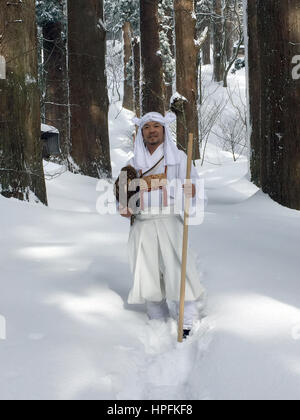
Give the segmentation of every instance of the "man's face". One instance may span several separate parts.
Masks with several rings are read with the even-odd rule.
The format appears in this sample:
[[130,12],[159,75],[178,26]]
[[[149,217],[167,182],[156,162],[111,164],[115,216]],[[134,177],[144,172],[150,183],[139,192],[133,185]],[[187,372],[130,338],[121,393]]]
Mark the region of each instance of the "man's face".
[[147,122],[149,123],[145,124],[142,130],[144,141],[146,145],[154,146],[162,144],[164,141],[164,128],[160,123],[156,122]]

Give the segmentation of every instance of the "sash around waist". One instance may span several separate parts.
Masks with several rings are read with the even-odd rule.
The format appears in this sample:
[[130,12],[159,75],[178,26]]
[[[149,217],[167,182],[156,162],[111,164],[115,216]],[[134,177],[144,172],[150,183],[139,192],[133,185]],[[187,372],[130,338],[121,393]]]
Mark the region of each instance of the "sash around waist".
[[141,211],[135,216],[136,220],[142,221],[158,219],[173,218],[177,218],[181,219],[181,218],[180,214],[176,213],[174,213],[174,206],[169,206],[164,208],[163,207],[163,212],[161,207],[151,207],[143,211]]

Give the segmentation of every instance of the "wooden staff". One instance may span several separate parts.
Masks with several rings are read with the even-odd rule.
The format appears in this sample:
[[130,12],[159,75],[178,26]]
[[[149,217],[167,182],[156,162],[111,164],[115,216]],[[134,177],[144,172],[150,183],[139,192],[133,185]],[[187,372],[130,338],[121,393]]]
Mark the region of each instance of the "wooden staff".
[[[187,258],[188,240],[188,223],[190,204],[190,198],[185,198],[184,221],[183,245],[182,260],[181,283],[180,302],[179,313],[178,336],[178,342],[182,343],[183,341],[184,312],[185,306],[186,277]],[[186,177],[187,183],[190,181],[191,177],[192,156],[193,152],[193,134],[189,134],[188,152],[187,163],[187,172]]]

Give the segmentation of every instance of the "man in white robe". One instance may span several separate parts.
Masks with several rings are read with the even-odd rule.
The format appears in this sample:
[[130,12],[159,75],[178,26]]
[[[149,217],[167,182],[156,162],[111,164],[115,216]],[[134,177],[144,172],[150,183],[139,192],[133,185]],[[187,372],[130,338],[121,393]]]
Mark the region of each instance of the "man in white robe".
[[[173,113],[164,117],[157,112],[147,113],[142,119],[133,119],[139,127],[134,149],[134,157],[126,164],[133,166],[141,178],[144,173],[148,175],[166,174],[168,182],[174,187],[167,190],[167,196],[164,189],[155,188],[151,191],[140,192],[139,211],[135,213],[135,222],[131,227],[128,244],[128,253],[131,271],[133,276],[133,286],[129,294],[128,303],[133,304],[139,304],[146,303],[149,319],[165,319],[170,316],[169,306],[173,302],[176,308],[176,316],[178,316],[181,278],[181,267],[183,240],[183,219],[178,210],[184,208],[184,196],[192,199],[192,207],[195,206],[198,191],[196,187],[199,176],[193,164],[191,174],[192,185],[186,185],[187,155],[178,149],[173,139],[168,124],[176,118]],[[196,303],[202,297],[204,293],[196,266],[195,256],[190,248],[188,254],[186,282],[186,295],[184,325],[184,337],[188,335],[198,317],[198,311]],[[123,217],[131,217],[133,211],[128,208],[120,208],[120,212]]]

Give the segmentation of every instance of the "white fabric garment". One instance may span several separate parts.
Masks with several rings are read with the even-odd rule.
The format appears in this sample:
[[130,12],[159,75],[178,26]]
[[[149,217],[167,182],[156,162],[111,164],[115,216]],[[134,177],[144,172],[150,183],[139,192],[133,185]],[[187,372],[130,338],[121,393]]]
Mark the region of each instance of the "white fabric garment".
[[165,299],[160,302],[152,302],[148,301],[146,302],[146,306],[147,314],[150,320],[165,320],[170,317],[170,314],[168,306],[166,299]]
[[[164,298],[173,301],[179,301],[181,280],[181,268],[183,237],[183,222],[180,216],[176,215],[166,215],[138,214],[136,218],[135,222],[130,231],[128,243],[128,253],[131,272],[133,276],[133,286],[129,294],[128,303],[133,304],[141,304],[147,301],[154,302],[161,302]],[[194,301],[202,297],[204,290],[201,284],[196,265],[195,255],[189,247],[188,250],[186,283],[186,301]]]
[[[160,113],[154,112],[149,112],[142,119],[134,118],[133,122],[139,127],[134,149],[134,157],[127,162],[126,166],[131,164],[137,171],[142,170],[143,174],[151,168],[164,156],[163,161],[154,169],[146,175],[151,175],[160,174],[165,172],[165,166],[167,166],[167,173],[168,185],[167,189],[168,199],[168,206],[176,206],[177,213],[184,217],[184,208],[185,200],[182,186],[184,185],[186,179],[187,165],[187,157],[186,153],[178,149],[173,139],[169,124],[177,119],[174,113],[168,113],[164,118]],[[151,122],[158,122],[165,127],[165,134],[164,143],[161,145],[151,154],[144,143],[142,131],[144,124]],[[163,198],[163,192],[160,188],[160,190],[143,193],[144,208],[148,210],[154,208],[154,213],[158,211],[162,208]],[[204,189],[198,188],[196,195],[190,202],[190,209],[189,213],[190,217],[197,214],[195,209],[204,208],[207,204],[207,198]],[[200,178],[194,164],[192,164],[191,173],[191,182],[195,185]]]
[[[151,302],[147,301],[146,306],[147,310],[147,314],[150,320],[165,320],[171,316],[176,320],[180,319],[179,318],[179,302],[172,302],[173,306],[177,309],[175,314],[171,311],[165,298],[162,302]],[[194,321],[199,320],[199,312],[197,306],[195,302],[185,302],[184,320],[184,324],[183,329],[192,329]]]
[[[141,119],[133,119],[139,128],[134,150],[134,156],[127,164],[144,173],[151,168],[164,156],[162,162],[146,175],[164,174],[167,165],[168,191],[168,197],[167,208],[162,206],[163,190],[144,192],[144,210],[140,210],[130,231],[128,243],[128,252],[130,267],[133,277],[133,285],[128,297],[128,304],[138,304],[147,303],[148,308],[152,306],[153,312],[151,316],[155,317],[159,313],[168,316],[167,309],[163,303],[165,299],[172,302],[178,302],[180,297],[182,249],[183,245],[183,227],[184,193],[182,186],[185,182],[187,166],[187,155],[178,149],[174,141],[168,124],[176,119],[175,114],[169,114],[165,117],[157,113],[148,113]],[[204,290],[201,284],[196,265],[195,254],[188,248],[187,270],[186,277],[186,300],[188,302],[185,322],[186,328],[190,328],[191,320],[195,318],[195,313],[193,303],[202,297]],[[165,127],[165,134],[164,143],[158,147],[152,155],[144,144],[142,129],[146,123],[151,121],[159,123]],[[192,183],[196,184],[200,179],[195,167],[192,164],[191,177]],[[190,215],[197,200],[197,190],[196,195],[191,202]]]
[[[175,165],[168,166],[167,171],[167,178],[169,184],[167,188],[168,194],[168,206],[177,206],[178,210],[180,210],[179,214],[183,217],[184,205],[184,195],[182,186],[184,185],[186,177],[187,165],[187,156],[184,152],[177,149],[178,153],[179,162]],[[155,208],[154,213],[157,208],[162,208],[162,190],[155,190],[157,191],[143,192],[145,209]],[[204,196],[202,197],[202,191],[196,191],[196,196],[191,200],[190,215],[192,215],[195,211],[197,203],[197,199],[204,201],[204,207],[207,203],[207,196],[203,190]],[[158,166],[148,173],[147,176],[150,175],[165,173],[166,159],[163,159]],[[150,168],[156,163],[158,162],[163,155],[163,145],[160,145],[153,154],[154,155],[153,163]],[[191,181],[195,186],[200,177],[194,165],[192,163],[191,174]],[[132,165],[136,170],[134,157],[128,161],[126,165]],[[149,151],[146,152],[150,155]]]

